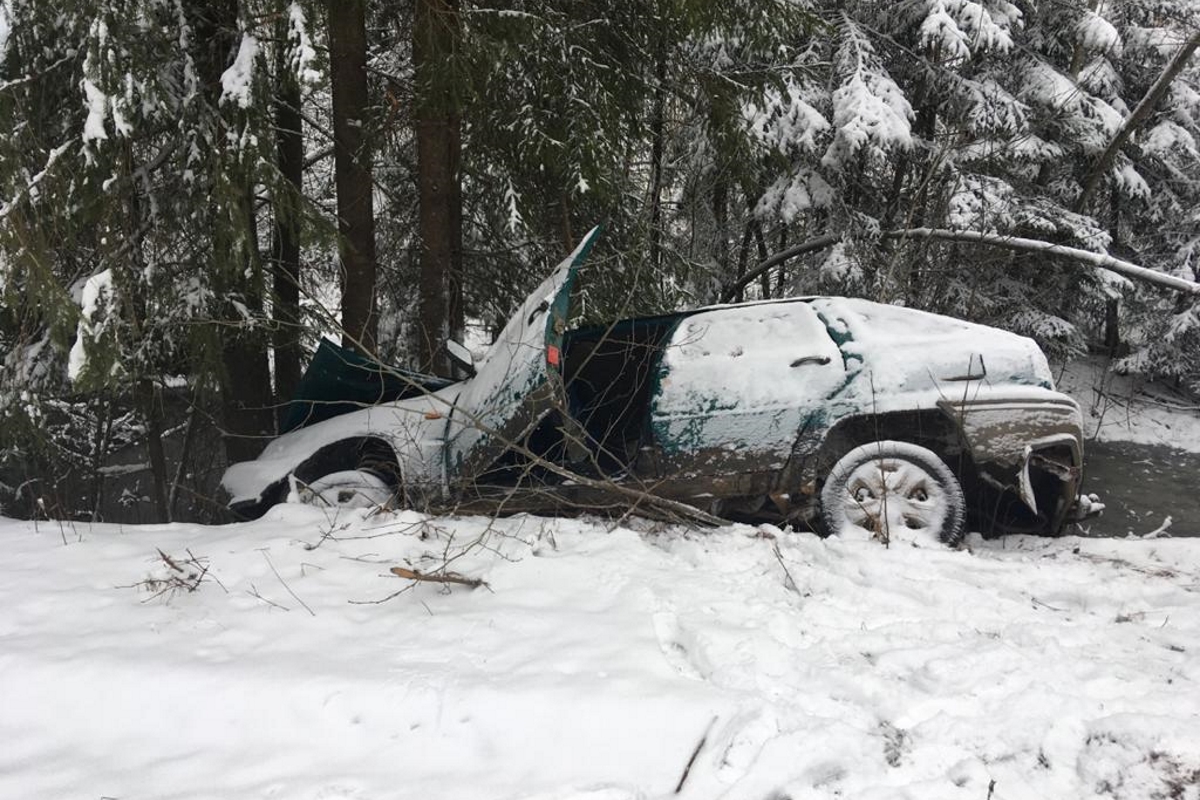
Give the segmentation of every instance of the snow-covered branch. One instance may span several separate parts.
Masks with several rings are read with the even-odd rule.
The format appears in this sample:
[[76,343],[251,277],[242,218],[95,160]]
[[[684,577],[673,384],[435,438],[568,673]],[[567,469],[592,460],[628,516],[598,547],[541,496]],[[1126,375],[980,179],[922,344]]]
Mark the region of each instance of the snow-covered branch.
[[[881,232],[882,239],[929,239],[999,247],[1015,251],[1064,257],[1099,268],[1106,269],[1129,278],[1190,294],[1200,296],[1200,284],[1150,269],[1109,255],[1044,241],[993,233],[927,228],[913,228]],[[799,255],[827,248],[843,239],[840,235],[828,234],[804,242],[775,254],[766,259],[725,290],[721,298],[723,302],[729,302],[744,288],[772,269]]]
[[960,231],[923,228],[884,232],[883,238],[924,238],[965,243],[974,243],[1005,248],[1016,251],[1066,257],[1099,268],[1103,268],[1130,278],[1193,295],[1200,295],[1200,284],[1160,272],[1105,254],[1033,239],[972,231]]
[[0,220],[6,219],[22,198],[26,196],[36,196],[40,182],[44,179],[61,156],[69,149],[73,142],[69,141],[52,150],[51,150],[43,169],[31,178],[25,188],[15,197],[0,206]]

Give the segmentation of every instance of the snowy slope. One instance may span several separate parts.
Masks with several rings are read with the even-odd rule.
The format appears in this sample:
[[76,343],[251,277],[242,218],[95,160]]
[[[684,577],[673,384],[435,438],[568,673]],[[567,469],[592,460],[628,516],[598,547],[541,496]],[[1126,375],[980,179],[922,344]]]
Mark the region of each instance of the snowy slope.
[[[1188,540],[969,539],[969,550],[819,538],[736,525],[706,533],[575,520],[390,517],[329,519],[319,510],[285,505],[258,522],[235,526],[66,526],[0,521],[5,550],[0,583],[0,798],[538,798],[542,800],[626,800],[672,796],[694,752],[683,798],[988,798],[1052,798],[1200,798],[1200,551]],[[154,595],[138,582],[170,575],[157,550],[181,562],[192,554],[210,570],[196,592]],[[416,585],[387,572],[392,565],[434,571],[449,557],[456,572],[488,581],[481,589]]]
[[1056,380],[1059,390],[1071,395],[1083,408],[1086,436],[1104,441],[1116,441],[1165,446],[1200,453],[1200,405],[1188,394],[1161,383],[1150,383],[1134,376],[1113,374],[1108,368],[1108,360],[1098,356],[1091,356],[1057,367]]

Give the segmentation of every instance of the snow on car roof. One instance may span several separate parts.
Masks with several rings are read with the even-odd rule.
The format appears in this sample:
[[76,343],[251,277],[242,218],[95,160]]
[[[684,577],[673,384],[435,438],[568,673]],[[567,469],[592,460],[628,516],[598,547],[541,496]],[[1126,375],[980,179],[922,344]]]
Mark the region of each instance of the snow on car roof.
[[849,366],[856,360],[868,378],[865,384],[854,387],[857,393],[867,392],[878,395],[918,391],[936,392],[948,381],[952,384],[969,376],[981,384],[1013,384],[1052,387],[1052,377],[1044,356],[1032,340],[995,328],[918,310],[857,299],[840,298],[815,298],[812,304],[840,344]]
[[683,319],[676,329],[663,357],[664,374],[656,410],[661,415],[738,408],[744,410],[789,404],[801,398],[822,398],[832,393],[843,382],[842,355],[817,314],[807,305],[787,307],[766,304],[712,308]]

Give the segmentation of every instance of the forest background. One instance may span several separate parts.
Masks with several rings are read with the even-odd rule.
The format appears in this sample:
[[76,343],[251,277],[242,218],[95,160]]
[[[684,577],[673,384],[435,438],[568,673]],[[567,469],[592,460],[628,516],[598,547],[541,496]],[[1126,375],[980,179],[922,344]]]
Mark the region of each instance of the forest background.
[[[445,372],[444,338],[486,338],[592,225],[604,224],[578,307],[592,320],[659,312],[710,302],[821,293],[868,297],[975,320],[1029,335],[1060,362],[1102,347],[1115,369],[1200,388],[1200,317],[1194,299],[1063,258],[896,233],[927,228],[1027,238],[1113,256],[1195,281],[1200,242],[1200,71],[1190,58],[1200,43],[1200,4],[1184,0],[826,2],[822,0],[515,0],[485,5],[456,0],[387,3],[358,0],[0,0],[0,510],[7,515],[136,521],[222,518],[213,488],[225,463],[253,457],[270,438],[318,339],[329,334],[388,363]],[[815,239],[831,244],[757,270],[777,253]]]

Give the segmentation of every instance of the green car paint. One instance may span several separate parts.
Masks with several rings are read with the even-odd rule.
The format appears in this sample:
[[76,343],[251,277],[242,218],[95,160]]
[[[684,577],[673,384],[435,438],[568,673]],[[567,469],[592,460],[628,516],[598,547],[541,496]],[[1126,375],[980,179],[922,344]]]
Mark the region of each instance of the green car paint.
[[537,406],[546,404],[551,352],[552,347],[560,359],[570,308],[570,295],[580,267],[600,233],[597,227],[588,234],[574,252],[570,254],[529,298],[512,318],[456,401],[446,425],[445,461],[447,474],[456,478],[468,477],[485,467],[539,415]]
[[704,309],[680,319],[668,338],[656,371],[649,416],[651,433],[662,454],[669,459],[699,452],[754,452],[770,459],[785,458],[797,434],[846,381],[842,355],[807,302],[777,304],[762,304]]

